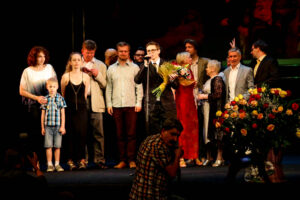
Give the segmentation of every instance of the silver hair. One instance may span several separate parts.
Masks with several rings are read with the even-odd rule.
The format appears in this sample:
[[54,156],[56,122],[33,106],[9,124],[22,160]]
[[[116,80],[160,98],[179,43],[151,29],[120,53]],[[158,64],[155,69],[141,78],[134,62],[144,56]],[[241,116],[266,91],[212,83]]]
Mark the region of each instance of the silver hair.
[[240,56],[241,54],[241,52],[239,48],[235,47],[230,49],[229,48],[228,53],[231,52],[237,52]]
[[215,72],[219,72],[221,68],[221,63],[217,60],[209,60],[207,66],[208,67],[213,68]]
[[181,52],[177,54],[176,57],[176,61],[178,64],[182,64],[184,62],[185,58],[190,57],[190,53],[188,52]]

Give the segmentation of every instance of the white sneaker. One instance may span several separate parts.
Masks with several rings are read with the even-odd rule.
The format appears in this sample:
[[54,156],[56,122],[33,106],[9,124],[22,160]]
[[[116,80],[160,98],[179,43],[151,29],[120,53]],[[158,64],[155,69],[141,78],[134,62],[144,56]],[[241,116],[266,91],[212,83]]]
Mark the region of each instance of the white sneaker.
[[47,168],[47,172],[53,172],[55,169],[53,165],[49,165]]
[[61,172],[65,170],[59,165],[57,165],[56,164],[55,169],[57,172]]

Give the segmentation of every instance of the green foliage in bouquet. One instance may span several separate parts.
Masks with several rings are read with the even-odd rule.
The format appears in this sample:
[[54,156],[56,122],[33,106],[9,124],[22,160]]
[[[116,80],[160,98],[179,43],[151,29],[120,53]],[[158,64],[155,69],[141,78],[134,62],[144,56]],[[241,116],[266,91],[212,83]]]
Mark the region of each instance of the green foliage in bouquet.
[[186,69],[189,66],[182,66],[178,65],[175,63],[168,62],[164,62],[159,68],[158,72],[159,74],[163,79],[163,83],[153,90],[152,92],[156,97],[160,97],[163,92],[165,89],[169,81],[169,75],[176,73],[177,73],[177,75],[188,81],[187,76],[188,78],[189,74]]

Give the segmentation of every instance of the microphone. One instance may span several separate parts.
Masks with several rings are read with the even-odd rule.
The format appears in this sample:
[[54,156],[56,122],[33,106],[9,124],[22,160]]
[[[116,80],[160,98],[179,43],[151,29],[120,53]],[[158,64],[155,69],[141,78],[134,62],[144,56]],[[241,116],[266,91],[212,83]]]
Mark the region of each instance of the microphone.
[[145,55],[143,59],[148,61],[152,58],[148,55],[146,55],[146,57]]

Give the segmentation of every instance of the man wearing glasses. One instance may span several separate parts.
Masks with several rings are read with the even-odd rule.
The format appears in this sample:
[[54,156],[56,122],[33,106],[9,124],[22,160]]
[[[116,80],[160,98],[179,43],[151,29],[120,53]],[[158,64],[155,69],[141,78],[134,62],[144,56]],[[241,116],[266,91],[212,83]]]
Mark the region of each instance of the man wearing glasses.
[[163,81],[163,80],[158,73],[159,66],[165,61],[160,58],[160,45],[156,42],[152,41],[146,44],[146,48],[147,54],[144,58],[144,63],[141,65],[140,70],[134,79],[137,84],[143,83],[144,93],[144,103],[146,123],[146,130],[148,135],[151,135],[159,133],[161,129],[162,123],[166,118],[177,118],[176,106],[175,102],[171,88],[177,89],[178,85],[178,80],[176,79],[168,84],[162,95],[158,98],[151,92],[160,85]]
[[141,66],[144,62],[144,58],[145,54],[146,53],[144,48],[142,47],[138,47],[133,57],[135,59],[133,60],[135,64],[137,64],[140,68]]

